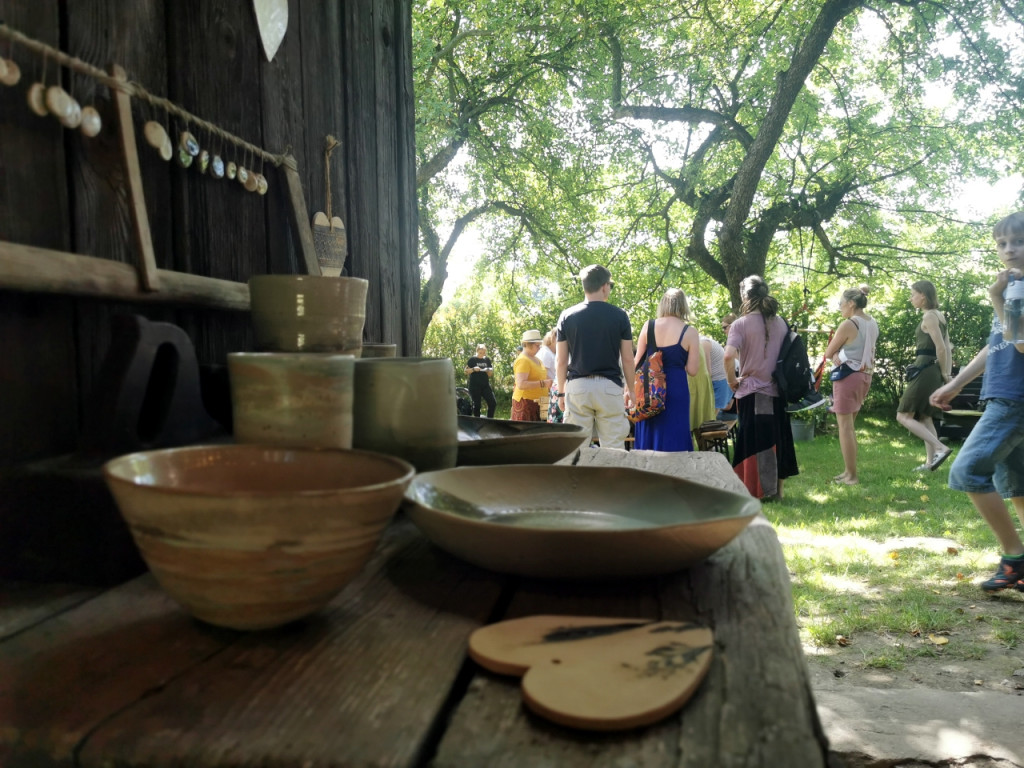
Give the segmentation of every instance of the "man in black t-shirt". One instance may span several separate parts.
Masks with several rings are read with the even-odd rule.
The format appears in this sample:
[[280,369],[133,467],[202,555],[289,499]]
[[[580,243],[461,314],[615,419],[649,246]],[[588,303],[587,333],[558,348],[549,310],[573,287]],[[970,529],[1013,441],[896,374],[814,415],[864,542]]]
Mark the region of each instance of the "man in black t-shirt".
[[468,381],[468,387],[473,405],[473,416],[480,416],[481,406],[481,397],[487,404],[487,418],[493,418],[496,405],[495,397],[490,385],[490,380],[493,375],[492,361],[487,355],[486,345],[478,343],[475,355],[467,361],[465,371]]
[[630,429],[624,408],[632,404],[634,372],[631,325],[628,316],[623,310],[608,303],[608,297],[614,285],[608,270],[601,265],[591,265],[581,270],[580,277],[586,300],[562,312],[557,325],[556,348],[556,363],[559,405],[565,413],[564,422],[583,426],[587,434],[596,428],[601,447],[623,449]]

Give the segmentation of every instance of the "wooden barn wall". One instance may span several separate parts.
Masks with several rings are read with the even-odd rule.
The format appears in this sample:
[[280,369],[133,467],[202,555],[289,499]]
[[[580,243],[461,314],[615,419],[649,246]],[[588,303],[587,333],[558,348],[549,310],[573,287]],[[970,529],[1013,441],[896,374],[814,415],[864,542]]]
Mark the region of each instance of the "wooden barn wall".
[[[265,60],[250,1],[222,0],[74,0],[0,0],[0,21],[97,66],[122,65],[132,79],[199,116],[275,153],[289,151],[297,160],[309,214],[326,206],[323,148],[327,133],[342,142],[332,155],[333,210],[345,220],[349,243],[348,274],[369,279],[365,341],[397,343],[403,355],[419,353],[410,0],[290,0],[288,32],[272,63]],[[0,86],[0,240],[135,263],[135,246],[113,106],[106,88],[81,75],[72,74],[16,46],[11,54],[25,72],[17,87]],[[253,349],[248,313],[0,291],[0,466],[73,451],[109,341],[111,317],[127,311],[181,325],[193,341],[201,365],[222,365],[229,351]],[[238,183],[214,180],[162,161],[141,139],[141,124],[149,119],[165,120],[163,114],[135,99],[134,108],[147,206],[158,267],[243,282],[255,274],[304,272],[289,219],[284,176],[267,165],[262,169],[272,185],[266,198],[244,191]],[[83,104],[94,104],[104,119],[104,132],[90,140],[28,110],[24,92],[34,80],[58,81]],[[253,166],[253,159],[234,153],[235,161]],[[169,120],[174,135],[185,126]],[[6,42],[0,41],[0,55],[7,56]]]

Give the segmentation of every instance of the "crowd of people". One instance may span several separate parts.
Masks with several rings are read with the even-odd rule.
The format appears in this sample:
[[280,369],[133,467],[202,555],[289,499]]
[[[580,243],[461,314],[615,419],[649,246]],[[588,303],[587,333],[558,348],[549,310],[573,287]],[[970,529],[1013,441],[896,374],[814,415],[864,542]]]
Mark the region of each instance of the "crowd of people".
[[[762,277],[753,274],[740,282],[740,313],[721,318],[724,345],[690,325],[689,301],[682,289],[670,288],[661,298],[656,317],[644,323],[635,340],[628,315],[608,301],[615,284],[605,266],[589,265],[579,275],[585,300],[561,312],[556,327],[543,336],[538,330],[525,330],[514,366],[512,419],[560,421],[580,425],[606,448],[623,449],[630,434],[636,372],[653,353],[660,352],[665,400],[659,413],[635,421],[634,448],[663,451],[693,451],[694,429],[706,420],[732,413],[737,420],[733,469],[752,495],[765,501],[782,499],[785,479],[799,474],[788,405],[773,376],[788,326]],[[1024,338],[1012,338],[1004,315],[1007,286],[1024,278],[1024,211],[1000,220],[993,232],[1002,267],[989,291],[994,311],[989,343],[954,378],[947,320],[940,310],[935,284],[925,279],[911,283],[909,301],[923,315],[915,333],[915,361],[906,369],[906,386],[895,415],[899,424],[924,443],[925,456],[917,471],[936,471],[953,453],[939,440],[934,421],[966,384],[985,373],[980,398],[987,406],[951,465],[949,487],[965,492],[995,534],[1003,551],[997,573],[981,585],[989,591],[1015,587],[1024,592],[1024,545],[1003,500],[1009,498],[1024,526]],[[841,318],[824,352],[831,364],[832,398],[830,409],[836,416],[843,469],[833,480],[844,485],[858,484],[856,418],[871,388],[879,326],[866,310],[870,288],[863,285],[842,291],[837,308]],[[476,416],[483,398],[492,417],[494,398],[489,386],[493,368],[482,344],[465,366]],[[810,406],[828,402],[819,398]]]

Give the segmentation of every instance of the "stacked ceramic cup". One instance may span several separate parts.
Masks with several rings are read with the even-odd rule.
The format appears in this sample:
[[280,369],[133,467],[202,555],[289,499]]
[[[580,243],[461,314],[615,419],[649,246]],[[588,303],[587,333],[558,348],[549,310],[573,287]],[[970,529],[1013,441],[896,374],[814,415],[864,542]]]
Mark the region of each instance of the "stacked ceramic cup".
[[352,448],[354,362],[361,352],[368,281],[359,278],[286,275],[266,275],[250,278],[251,309],[257,352],[228,354],[236,441],[277,445],[284,447]]
[[451,359],[395,357],[395,345],[362,345],[368,282],[360,278],[283,275],[254,277],[249,281],[257,353],[229,354],[235,433],[238,442],[260,442],[292,447],[354,448],[388,454],[407,460],[419,471],[454,467],[459,449],[454,370]]

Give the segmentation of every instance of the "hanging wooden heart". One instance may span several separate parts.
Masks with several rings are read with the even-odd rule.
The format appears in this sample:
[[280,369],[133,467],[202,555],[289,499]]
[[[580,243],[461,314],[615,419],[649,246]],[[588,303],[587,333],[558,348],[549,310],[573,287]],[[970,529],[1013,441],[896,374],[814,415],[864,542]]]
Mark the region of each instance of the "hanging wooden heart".
[[562,725],[583,729],[606,731],[626,729],[654,723],[682,707],[694,693],[710,667],[713,641],[712,630],[685,622],[558,616],[534,616],[497,623],[477,630],[470,636],[469,655],[480,665],[499,674],[523,675],[522,691],[525,704],[537,714]]
[[256,19],[263,47],[268,61],[272,60],[284,38],[288,22],[288,0],[253,0]]

